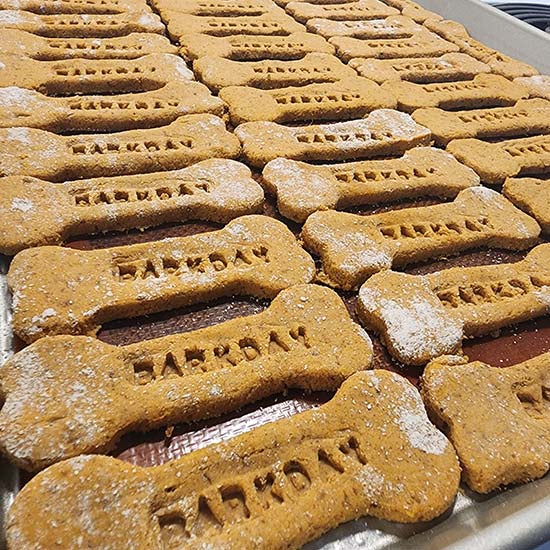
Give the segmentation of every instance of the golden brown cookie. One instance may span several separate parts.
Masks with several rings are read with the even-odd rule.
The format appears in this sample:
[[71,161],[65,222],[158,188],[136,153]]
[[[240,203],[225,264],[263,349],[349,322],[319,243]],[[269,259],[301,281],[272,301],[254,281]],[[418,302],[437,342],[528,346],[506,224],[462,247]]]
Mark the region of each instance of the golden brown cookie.
[[535,218],[540,225],[544,233],[550,234],[550,180],[546,179],[526,178],[508,178],[505,182],[502,189],[505,196],[517,206]]
[[88,251],[83,251],[51,246],[24,250],[15,256],[9,269],[8,282],[13,294],[13,329],[27,343],[47,335],[62,334],[94,335],[105,321],[179,308],[229,295],[249,295],[272,298],[281,290],[295,284],[309,282],[314,274],[313,260],[301,247],[292,233],[283,223],[267,216],[243,216],[230,222],[225,228],[218,231],[133,245]]
[[529,91],[530,97],[535,98],[542,98],[550,101],[550,75],[535,75],[528,77],[519,77],[513,80],[522,85]]
[[445,432],[455,447],[461,463],[464,479],[470,488],[481,493],[487,493],[509,484],[524,483],[544,476],[550,468],[550,352],[506,368],[495,368],[479,361],[468,363],[457,363],[454,357],[444,356],[433,361],[426,367],[422,379],[422,396],[430,416]]
[[86,336],[54,336],[41,339],[11,358],[0,370],[0,380],[4,404],[0,417],[0,451],[19,467],[34,471],[78,454],[103,453],[111,449],[125,432],[138,429],[144,431],[177,423],[197,421],[234,411],[247,404],[294,387],[310,390],[335,391],[348,376],[371,365],[372,345],[368,336],[350,317],[340,297],[328,288],[314,285],[296,285],[280,292],[266,311],[249,317],[242,317],[203,329],[141,342],[123,347],[115,347]]
[[392,355],[405,364],[422,365],[440,355],[460,352],[462,339],[492,333],[503,327],[512,325],[550,313],[550,244],[541,244],[528,253],[525,259],[517,263],[470,267],[457,267],[425,275],[415,275],[386,271],[373,275],[360,289],[357,310],[360,319],[365,325],[378,331]]
[[148,12],[150,9],[145,0],[0,0],[0,10],[22,10],[40,15],[47,14],[115,14],[127,12]]
[[180,169],[201,160],[212,158],[236,158],[240,152],[239,140],[226,130],[224,122],[218,117],[208,114],[194,114],[180,117],[170,124],[163,127],[106,134],[89,134],[61,136],[42,130],[30,128],[14,128],[0,129],[0,176],[18,175],[31,176],[56,182],[87,177],[112,176],[155,171]]
[[318,210],[333,209],[343,209],[359,205],[384,203],[402,199],[428,196],[447,197],[455,197],[462,189],[479,184],[479,178],[473,170],[459,163],[448,153],[439,149],[424,147],[416,147],[406,152],[400,158],[342,163],[327,165],[313,165],[280,157],[267,163],[262,173],[262,181],[270,192],[277,198],[277,208],[282,215],[300,223],[304,222],[310,214]]
[[378,109],[363,119],[337,123],[294,127],[287,127],[271,122],[253,122],[242,124],[235,129],[235,134],[241,139],[245,159],[255,166],[262,167],[269,161],[279,157],[284,157],[296,160],[315,161],[330,161],[367,158],[383,155],[398,155],[415,146],[429,144],[431,135],[428,130],[414,122],[410,115],[389,109]]
[[348,290],[356,288],[370,276],[379,271],[456,253],[481,246],[511,249],[525,249],[534,245],[541,229],[535,220],[518,209],[500,194],[485,187],[470,187],[460,192],[453,202],[424,207],[414,207],[365,216],[328,210],[316,212],[309,216],[302,229],[302,238],[308,250],[320,257],[322,264],[322,280],[333,286]]
[[261,211],[263,203],[263,190],[251,177],[250,170],[244,165],[235,161],[223,159],[208,159],[181,170],[130,176],[109,177],[54,184],[28,177],[16,176],[0,178],[0,254],[13,254],[25,248],[50,244],[61,244],[70,237],[96,233],[149,227],[166,223],[202,220],[225,223],[236,217]]
[[107,548],[251,548],[270,550],[296,549],[341,523],[367,514],[391,521],[411,522],[426,521],[438,516],[451,506],[458,490],[460,470],[454,449],[442,433],[430,423],[417,390],[403,377],[385,370],[358,372],[343,383],[332,400],[318,408],[262,426],[225,442],[217,443],[161,466],[140,468],[110,457],[82,456],[56,464],[30,480],[17,496],[9,512],[7,523],[8,547],[13,550],[21,548]]
[[359,0],[346,3],[322,4],[304,2],[300,1],[289,2],[286,6],[286,11],[297,20],[304,23],[309,20],[315,18],[321,18],[338,21],[346,21],[375,19],[379,19],[395,15],[399,15],[399,11],[391,7],[379,0]]
[[393,15],[384,19],[364,20],[351,20],[339,21],[328,19],[318,18],[308,19],[306,26],[307,29],[328,38],[335,36],[348,36],[358,38],[374,39],[391,38],[408,38],[424,27],[416,23],[410,18],[399,15]]
[[266,13],[282,13],[282,10],[269,0],[204,0],[152,0],[153,5],[161,14],[167,10],[180,13],[206,17],[224,17],[257,16]]
[[424,8],[417,3],[411,0],[384,0],[387,4],[400,10],[406,16],[417,22],[422,23],[429,19],[438,20],[443,19],[440,15]]

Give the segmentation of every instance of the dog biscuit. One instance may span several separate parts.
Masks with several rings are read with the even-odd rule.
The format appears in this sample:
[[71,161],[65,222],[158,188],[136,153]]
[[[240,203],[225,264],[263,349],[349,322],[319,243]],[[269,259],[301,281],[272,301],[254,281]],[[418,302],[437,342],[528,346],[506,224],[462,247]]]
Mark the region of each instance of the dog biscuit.
[[235,86],[223,88],[218,96],[228,105],[231,122],[235,125],[252,121],[295,122],[350,119],[362,117],[375,109],[396,107],[396,102],[392,96],[382,91],[380,85],[358,76],[332,83],[315,84],[299,87],[292,87],[265,91],[250,87]]
[[[196,331],[173,335],[118,348],[86,336],[54,336],[41,339],[13,357],[0,369],[0,379],[7,407],[0,414],[0,448],[5,456],[22,468],[34,471],[78,454],[103,453],[113,448],[122,434],[137,428],[144,431],[178,423],[197,421],[234,411],[247,404],[294,387],[310,390],[335,391],[348,376],[371,365],[372,345],[364,330],[352,321],[341,298],[331,289],[314,285],[296,285],[280,292],[266,311],[252,316],[239,318]],[[31,391],[37,378],[44,380],[37,396]],[[32,373],[27,381],[21,375],[28,367]]]
[[150,12],[137,13],[129,12],[114,15],[74,14],[39,15],[19,10],[1,10],[0,15],[0,29],[13,29],[20,30],[48,38],[75,38],[79,39],[120,37],[132,33],[163,33],[165,29],[164,25],[158,16]]
[[202,220],[225,223],[236,217],[261,211],[264,199],[262,188],[251,177],[250,170],[241,163],[225,159],[208,159],[178,171],[156,173],[143,175],[111,177],[54,184],[28,177],[16,176],[0,178],[0,254],[13,254],[25,248],[51,244],[61,244],[70,237],[86,235],[107,231],[117,231],[191,220]]
[[410,115],[389,109],[380,109],[372,112],[363,119],[327,124],[293,127],[287,127],[271,122],[252,122],[239,125],[235,130],[235,134],[241,140],[244,158],[255,167],[262,167],[269,161],[279,157],[284,157],[295,160],[314,161],[334,161],[367,158],[389,154],[398,155],[415,146],[429,144],[432,135],[427,129],[415,123]]
[[355,2],[331,4],[319,4],[304,2],[291,2],[286,5],[286,11],[289,13],[297,20],[304,23],[310,19],[316,18],[320,18],[338,21],[347,21],[360,20],[379,19],[395,15],[399,15],[399,11],[378,0],[360,0]]
[[550,173],[550,135],[544,135],[531,137],[515,139],[493,143],[489,143],[471,138],[451,141],[447,148],[458,160],[474,169],[480,176],[482,181],[492,184],[502,184],[507,177]]
[[60,39],[40,37],[24,31],[13,29],[0,29],[0,42],[2,46],[2,55],[9,54],[28,57],[42,61],[55,61],[69,59],[134,59],[151,53],[177,53],[177,48],[171,44],[167,38],[158,34],[150,33],[133,33],[123,37],[98,39],[82,38],[74,38]]
[[457,493],[460,479],[460,467],[452,444],[429,422],[418,391],[403,376],[384,370],[358,372],[345,381],[332,399],[321,407],[270,423],[224,442],[216,443],[160,466],[146,468],[134,466],[111,457],[86,455],[56,464],[30,480],[16,497],[7,520],[8,548],[106,548],[221,548],[296,549],[339,524],[367,514],[390,521],[411,522],[426,521],[438,516],[451,506]]
[[62,334],[77,334],[94,335],[104,322],[174,309],[230,295],[249,295],[272,298],[281,290],[291,285],[310,281],[314,274],[313,260],[301,247],[287,227],[273,218],[253,215],[237,218],[219,231],[140,244],[88,251],[82,251],[52,246],[27,249],[16,255],[12,262],[8,276],[9,284],[14,296],[14,310],[13,325],[15,333],[28,342],[47,335]]
[[127,12],[150,12],[150,9],[144,0],[0,0],[0,10],[23,10],[41,15],[48,14],[115,14]]
[[542,99],[519,100],[515,105],[510,107],[468,110],[464,111],[446,111],[435,108],[422,108],[415,111],[412,116],[420,124],[429,128],[437,145],[446,146],[452,139],[477,138],[481,139],[494,138],[519,137],[536,134],[550,134],[550,101]]
[[358,38],[378,39],[385,38],[407,38],[413,36],[414,33],[423,28],[408,17],[398,15],[388,17],[384,19],[349,21],[337,21],[328,19],[316,18],[308,20],[306,25],[307,29],[328,38],[335,36],[348,36]]
[[178,169],[208,158],[236,158],[240,152],[239,140],[226,130],[224,122],[217,116],[206,114],[195,114],[180,117],[169,125],[158,128],[135,130],[109,134],[89,134],[61,136],[42,130],[27,128],[14,128],[0,129],[0,176],[19,175],[30,176],[57,182],[81,178],[85,175],[89,177],[112,176]]
[[527,482],[544,476],[550,470],[550,352],[505,368],[495,368],[479,361],[457,365],[453,357],[442,357],[433,361],[426,367],[422,379],[422,396],[429,414],[434,421],[445,429],[459,456],[465,481],[472,490],[482,493],[488,493],[506,485]]
[[427,19],[440,20],[443,18],[438,14],[424,8],[417,3],[411,0],[384,0],[387,4],[400,10],[404,16],[410,17],[410,18],[419,23],[424,23]]
[[364,325],[379,331],[391,354],[405,364],[422,365],[438,356],[460,352],[463,339],[492,333],[500,329],[550,313],[550,244],[542,244],[531,250],[524,260],[517,263],[470,267],[457,267],[425,275],[415,275],[386,271],[374,275],[360,288],[357,309],[358,316]]
[[510,178],[505,181],[502,190],[504,195],[517,206],[535,218],[540,225],[545,234],[550,234],[550,181],[541,179],[529,178]]
[[485,63],[491,67],[492,72],[499,74],[508,78],[513,78],[538,74],[537,70],[528,64],[521,62],[503,54],[472,38],[468,33],[464,26],[455,21],[429,19],[425,23],[427,27],[449,41],[459,46],[461,51]]
[[541,98],[550,100],[550,75],[536,75],[528,77],[519,77],[513,80],[525,87],[529,92],[531,98]]
[[499,193],[483,187],[470,187],[460,192],[453,202],[424,207],[416,207],[365,216],[328,210],[316,212],[310,215],[302,229],[302,238],[308,250],[321,258],[323,272],[320,276],[331,285],[348,290],[356,288],[374,273],[393,267],[398,267],[482,246],[511,249],[523,249],[535,245],[541,229],[535,220],[518,209]]
[[343,209],[364,204],[375,204],[425,196],[454,197],[464,188],[479,185],[479,178],[473,170],[460,164],[449,154],[439,149],[423,147],[416,147],[406,152],[402,158],[364,161],[327,165],[312,165],[297,161],[281,158],[270,161],[263,170],[262,179],[267,188],[277,199],[277,208],[283,216],[301,223],[305,221],[309,215],[318,210],[333,209]]
[[285,13],[269,0],[229,0],[152,0],[152,4],[161,15],[167,10],[171,12],[176,12],[198,16],[207,17],[227,17],[250,16],[256,16],[268,13]]
[[360,75],[380,83],[387,81],[404,80],[419,83],[430,83],[473,79],[477,74],[491,72],[490,67],[470,56],[462,53],[448,53],[439,57],[423,58],[379,59],[368,59],[356,58],[350,60],[349,66],[355,69]]

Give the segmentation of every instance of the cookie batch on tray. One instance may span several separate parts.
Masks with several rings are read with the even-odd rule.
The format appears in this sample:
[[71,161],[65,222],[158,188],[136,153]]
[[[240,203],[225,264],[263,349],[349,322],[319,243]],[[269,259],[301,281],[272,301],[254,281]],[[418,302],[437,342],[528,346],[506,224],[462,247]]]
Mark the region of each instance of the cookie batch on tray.
[[[0,253],[13,256],[7,277],[19,350],[0,367],[0,452],[17,466],[34,474],[16,497],[5,524],[8,548],[297,548],[346,521],[366,515],[397,522],[429,521],[452,507],[461,481],[482,494],[546,475],[550,465],[550,355],[542,354],[502,370],[467,358],[462,349],[465,340],[548,314],[550,307],[550,244],[543,242],[550,228],[550,78],[470,37],[465,28],[407,0],[242,0],[0,0]],[[241,408],[290,390],[332,392],[321,406],[250,429],[243,424],[200,450],[195,443],[148,468],[108,456],[125,434],[208,421],[215,426],[222,415],[242,415]],[[114,345],[102,341],[101,328],[117,320],[139,327],[137,342]],[[518,261],[475,266],[462,261],[462,253],[479,249],[510,250]],[[261,299],[254,315],[227,316],[239,296]],[[151,330],[150,313],[175,322],[160,338]],[[180,308],[199,319],[190,328],[176,321]],[[159,241],[167,223],[189,230]],[[418,391],[403,375],[422,371]],[[108,232],[102,241],[73,242]],[[144,231],[137,243],[126,230]],[[226,300],[229,310],[220,313],[219,300]],[[414,274],[404,271],[430,261]]]

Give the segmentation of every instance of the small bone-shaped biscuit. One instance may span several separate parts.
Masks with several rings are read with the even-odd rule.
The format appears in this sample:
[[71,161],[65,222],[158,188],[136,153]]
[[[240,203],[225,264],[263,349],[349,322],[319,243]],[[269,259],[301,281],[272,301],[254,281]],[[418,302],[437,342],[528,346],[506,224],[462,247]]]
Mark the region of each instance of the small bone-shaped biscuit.
[[49,246],[24,250],[13,258],[7,280],[14,295],[14,332],[26,341],[33,341],[43,336],[55,334],[95,334],[103,322],[178,308],[228,295],[241,294],[272,298],[281,290],[291,285],[310,281],[315,273],[313,261],[286,226],[273,218],[252,215],[238,218],[219,231],[134,245],[88,251]]
[[509,78],[513,78],[538,74],[537,70],[528,64],[521,62],[503,54],[472,38],[468,33],[464,26],[459,23],[454,21],[429,19],[425,23],[427,27],[449,41],[459,46],[461,51],[483,62],[490,66],[493,72]]
[[512,325],[550,313],[550,244],[542,244],[531,250],[524,260],[516,263],[471,267],[457,267],[425,275],[415,275],[386,271],[375,274],[360,288],[357,309],[360,321],[380,332],[391,354],[405,364],[421,365],[440,355],[456,353],[460,350],[463,339],[490,333],[503,327]]
[[459,51],[459,47],[424,28],[407,38],[361,39],[344,36],[336,36],[329,39],[330,43],[334,45],[340,58],[346,62],[353,58],[367,58],[388,59],[419,56],[426,57],[439,56],[447,53]]
[[263,203],[263,190],[251,177],[250,170],[244,165],[231,160],[208,159],[181,170],[142,175],[102,178],[55,184],[27,177],[15,176],[0,178],[0,254],[13,254],[25,248],[50,244],[61,244],[69,237],[103,232],[149,227],[164,223],[203,220],[225,223],[238,216],[259,212]]
[[76,457],[52,466],[29,481],[15,499],[7,519],[7,539],[10,550],[25,548],[175,548],[182,549],[215,548],[280,550],[295,549],[339,524],[367,514],[391,521],[414,522],[430,520],[444,512],[454,501],[460,481],[459,463],[452,445],[429,421],[418,391],[403,377],[385,370],[358,372],[344,382],[332,400],[320,407],[263,426],[224,442],[214,444],[161,466],[145,468],[134,466],[111,457],[93,456]]
[[309,53],[301,59],[289,61],[283,60],[269,60],[242,62],[207,56],[194,61],[193,68],[198,78],[213,90],[217,91],[230,86],[249,86],[268,89],[290,86],[302,86],[315,83],[332,82],[343,79],[357,77],[356,71],[346,66],[334,55],[322,53]]
[[487,188],[471,187],[460,192],[453,202],[424,207],[409,208],[366,216],[333,211],[322,211],[312,214],[303,226],[302,237],[307,248],[321,258],[324,274],[329,284],[346,289],[356,288],[372,274],[382,270],[405,265],[482,246],[516,249],[528,248],[536,242],[540,229],[536,221],[518,209],[500,194]]
[[15,175],[31,176],[57,182],[80,178],[84,175],[91,177],[111,176],[155,171],[179,169],[208,158],[236,158],[240,151],[239,140],[226,130],[224,122],[217,116],[206,114],[194,114],[180,117],[167,126],[142,130],[136,130],[107,134],[89,134],[61,136],[42,130],[27,128],[14,128],[0,129],[0,176]]
[[456,364],[453,357],[442,357],[428,364],[422,378],[422,396],[429,414],[437,424],[443,427],[456,450],[461,463],[464,479],[472,490],[482,493],[487,493],[509,484],[524,483],[543,476],[550,470],[550,352],[506,368],[496,368],[478,361],[465,364]]
[[248,87],[234,86],[225,88],[220,91],[219,97],[228,105],[231,122],[235,125],[252,121],[295,122],[350,119],[362,117],[375,109],[396,107],[395,99],[374,82],[356,76],[332,83],[313,84],[305,86],[284,88],[266,91]]
[[0,28],[21,30],[44,37],[57,38],[99,38],[124,36],[130,33],[163,33],[165,29],[164,25],[158,16],[150,12],[135,13],[129,12],[111,15],[75,14],[40,15],[18,10],[5,10],[0,12]]
[[127,12],[145,12],[150,10],[146,2],[142,0],[0,0],[0,10],[22,10],[38,14],[115,14]]
[[506,178],[520,175],[541,174],[550,174],[550,134],[491,143],[473,139],[463,139],[450,142],[447,148],[458,160],[471,167],[480,175],[482,181],[493,184],[502,184]]
[[443,18],[438,14],[424,8],[417,3],[411,0],[383,0],[388,4],[400,10],[404,16],[410,17],[410,18],[419,23],[424,23],[427,19],[436,20],[440,20]]
[[207,87],[197,82],[179,82],[175,81],[158,90],[121,95],[114,95],[59,97],[48,97],[37,92],[17,87],[8,87],[0,88],[0,128],[24,126],[43,129],[54,132],[82,132],[86,131],[111,132],[165,125],[170,123],[180,116],[192,113],[210,113],[223,116],[224,104],[219,98],[212,96]]
[[202,34],[186,34],[179,39],[182,54],[185,59],[192,60],[207,56],[222,57],[238,61],[257,61],[265,59],[271,59],[286,60],[299,59],[310,53],[316,52],[329,54],[334,53],[334,47],[321,37],[310,33],[299,32],[284,36],[243,36],[239,35],[223,37],[215,37]]
[[275,13],[280,13],[283,11],[278,8],[269,0],[240,0],[236,2],[232,0],[151,0],[153,5],[161,14],[167,10],[192,15],[209,17],[213,16],[218,17],[257,16],[268,12]]
[[505,182],[502,190],[505,196],[517,206],[531,215],[538,221],[544,233],[550,234],[550,181],[541,179],[529,178],[508,178]]
[[550,134],[550,101],[542,99],[519,100],[515,105],[510,107],[468,110],[464,111],[447,111],[435,108],[422,108],[415,111],[412,116],[420,124],[429,128],[437,144],[444,146],[454,139],[471,138],[477,138],[481,139],[492,138],[521,137],[536,134]]
[[13,55],[0,55],[0,87],[13,86],[37,90],[48,95],[139,92],[157,89],[172,81],[187,82],[193,79],[193,74],[180,57],[172,54],[152,54],[135,59],[107,60],[76,59],[61,61],[37,61],[26,57]]
[[420,83],[440,82],[472,79],[478,74],[492,71],[489,66],[468,55],[460,53],[449,53],[438,57],[422,58],[378,59],[366,59],[358,58],[350,60],[349,65],[361,75],[377,82],[382,83],[389,80],[394,81],[403,80]]
[[531,98],[541,98],[550,100],[550,75],[536,75],[529,77],[519,77],[513,80],[524,86],[529,92]]
[[0,369],[0,379],[4,404],[0,417],[0,450],[17,465],[28,470],[36,470],[78,454],[106,452],[113,447],[121,435],[137,428],[144,431],[176,423],[196,421],[234,411],[247,404],[293,387],[309,390],[333,391],[354,372],[370,367],[372,357],[372,345],[366,333],[351,320],[344,304],[333,290],[315,285],[296,285],[281,292],[266,311],[253,316],[243,317],[200,330],[165,337],[118,348],[85,336],[57,336],[43,338],[16,355]]
[[297,161],[281,158],[270,161],[265,167],[262,174],[263,181],[271,193],[277,197],[277,207],[282,215],[300,223],[304,222],[310,214],[318,210],[331,209],[342,209],[363,204],[375,204],[403,199],[427,196],[454,197],[463,189],[479,184],[479,178],[473,170],[460,164],[449,154],[439,149],[422,147],[416,147],[406,152],[402,158],[364,161],[329,165],[312,165]]
[[0,28],[0,40],[3,55],[10,54],[29,57],[41,61],[52,61],[78,58],[99,60],[104,59],[132,59],[154,53],[177,53],[177,48],[171,44],[167,38],[158,34],[148,33],[133,33],[126,36],[114,38],[67,38],[63,39],[49,38],[44,38],[21,30]]
[[361,0],[348,3],[324,4],[321,5],[312,3],[302,2],[291,2],[286,5],[286,11],[292,15],[295,19],[301,22],[305,22],[314,18],[321,18],[338,21],[346,21],[376,19],[384,18],[395,15],[399,15],[399,11],[378,0]]
[[253,122],[242,124],[235,129],[235,133],[243,143],[243,153],[248,162],[255,166],[262,167],[269,161],[279,157],[284,157],[296,160],[317,161],[332,161],[388,155],[398,155],[415,146],[429,144],[431,134],[427,129],[415,123],[410,115],[389,109],[379,109],[371,113],[364,119],[328,124],[294,127],[287,127],[271,122]]
[[412,112],[416,109],[421,108],[436,107],[444,109],[455,109],[493,107],[513,105],[521,99],[529,96],[527,90],[522,86],[499,75],[489,74],[478,74],[471,80],[466,81],[420,84],[404,81],[388,81],[382,85],[389,92],[394,93],[397,97],[399,108],[408,112]]

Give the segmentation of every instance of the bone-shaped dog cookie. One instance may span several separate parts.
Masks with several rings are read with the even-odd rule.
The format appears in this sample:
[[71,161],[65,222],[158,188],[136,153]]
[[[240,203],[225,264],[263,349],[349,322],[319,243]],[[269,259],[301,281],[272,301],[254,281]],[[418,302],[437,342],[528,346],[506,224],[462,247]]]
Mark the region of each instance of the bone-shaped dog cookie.
[[38,14],[115,14],[127,12],[146,12],[150,10],[146,2],[142,0],[0,0],[0,10],[22,10]]
[[152,0],[153,6],[162,14],[165,10],[198,16],[211,17],[221,17],[258,16],[268,12],[275,13],[284,13],[281,9],[277,7],[269,0],[240,0],[236,2],[233,0],[160,0]]
[[351,78],[331,83],[314,84],[296,87],[290,87],[266,91],[251,87],[235,86],[223,88],[218,95],[228,105],[231,122],[235,125],[251,121],[296,122],[360,118],[376,109],[396,107],[395,99],[374,82],[356,76]]
[[492,72],[499,74],[508,78],[513,78],[538,74],[537,70],[531,66],[505,55],[499,51],[493,49],[471,37],[463,25],[455,21],[430,19],[425,22],[427,27],[449,41],[459,46],[461,51],[485,63],[491,67]]
[[277,208],[282,215],[300,223],[304,222],[310,214],[318,210],[331,209],[342,209],[364,204],[374,204],[424,196],[455,197],[462,189],[479,184],[479,178],[473,170],[459,163],[449,154],[439,149],[422,147],[416,147],[406,152],[402,158],[364,161],[326,165],[313,165],[288,159],[280,158],[270,161],[263,170],[262,179],[267,188],[277,199]]
[[188,82],[193,79],[193,74],[180,57],[170,54],[151,54],[137,59],[105,60],[97,60],[86,59],[59,61],[37,61],[23,56],[7,55],[0,55],[0,87],[14,86],[36,90],[46,94],[76,94],[141,92],[160,88],[170,82]]
[[16,497],[7,521],[8,548],[177,548],[181,549],[220,548],[295,549],[341,523],[367,514],[391,521],[414,522],[432,519],[445,511],[453,502],[459,486],[460,469],[454,450],[444,435],[429,422],[419,394],[407,380],[388,370],[358,372],[346,380],[331,401],[317,408],[263,426],[224,442],[214,444],[161,466],[141,468],[110,457],[88,456],[76,457],[52,466],[29,481]]
[[332,211],[321,211],[313,213],[307,220],[303,227],[302,235],[306,248],[321,258],[324,276],[329,284],[346,289],[356,288],[371,275],[379,271],[483,246],[517,249],[528,248],[536,242],[540,229],[535,220],[518,209],[500,194],[487,188],[471,187],[460,192],[453,202],[431,206],[402,209],[368,216]]
[[263,216],[243,216],[232,221],[223,230],[147,243],[89,251],[81,251],[60,247],[45,247],[23,250],[12,261],[8,277],[14,297],[14,330],[24,341],[33,341],[43,336],[55,334],[95,334],[104,321],[137,316],[181,307],[234,294],[273,297],[281,290],[291,285],[310,281],[314,273],[313,260],[301,247],[286,226],[277,220]]
[[410,17],[410,18],[419,23],[423,23],[427,20],[440,20],[443,18],[438,14],[424,8],[417,3],[411,0],[384,0],[387,4],[400,10],[404,16]]
[[61,244],[72,236],[87,235],[104,231],[114,231],[155,226],[163,223],[202,220],[225,223],[236,217],[260,211],[263,203],[263,190],[251,177],[250,170],[238,162],[222,159],[208,159],[178,171],[94,179],[55,184],[28,177],[16,176],[0,178],[0,254],[13,254],[25,248],[50,244]]
[[427,410],[436,423],[444,428],[460,459],[465,481],[473,491],[487,493],[505,485],[527,482],[545,475],[550,470],[550,352],[506,368],[496,368],[478,361],[465,364],[456,363],[455,357],[441,357],[428,364],[422,378],[422,394]]
[[298,60],[269,60],[242,62],[207,56],[194,61],[193,68],[198,78],[213,90],[218,91],[223,88],[231,86],[249,86],[266,89],[279,88],[290,86],[302,86],[315,83],[334,82],[343,79],[358,77],[356,72],[342,63],[336,56],[323,53],[310,53]]
[[226,130],[224,122],[218,117],[208,114],[194,114],[181,117],[164,127],[107,134],[89,134],[61,136],[42,130],[27,128],[14,128],[0,129],[0,176],[15,175],[25,175],[58,182],[80,178],[84,175],[91,177],[109,176],[178,169],[208,158],[236,158],[240,151],[239,140]]
[[15,29],[50,38],[96,38],[117,37],[133,33],[163,33],[165,28],[159,17],[151,12],[136,13],[132,12],[111,15],[75,14],[40,15],[18,10],[2,10],[0,14],[0,29]]
[[447,148],[456,158],[476,171],[484,182],[495,184],[502,184],[507,177],[550,173],[550,134],[532,137],[513,139],[505,141],[490,143],[470,138],[451,141]]
[[330,43],[334,45],[340,58],[346,62],[353,58],[371,58],[386,59],[421,56],[426,57],[440,56],[447,53],[459,51],[459,47],[424,28],[414,33],[410,38],[361,39],[345,36],[336,36],[329,39]]
[[514,106],[499,108],[480,109],[461,111],[447,111],[435,108],[424,108],[416,110],[412,116],[420,124],[429,128],[437,144],[444,146],[454,139],[475,138],[483,139],[490,138],[522,137],[528,135],[550,133],[550,101],[542,99],[519,100]]
[[[315,285],[296,285],[281,292],[265,312],[191,332],[164,337],[118,348],[86,336],[57,336],[43,338],[13,357],[0,370],[0,379],[4,404],[0,417],[0,449],[11,461],[28,470],[36,470],[78,454],[105,452],[113,447],[121,434],[135,429],[148,430],[175,423],[196,421],[233,411],[247,404],[292,387],[310,390],[336,390],[345,379],[355,372],[369,367],[372,359],[372,345],[366,333],[351,320],[344,304],[333,290]],[[36,387],[40,394],[32,394],[31,387]]]
[[269,161],[279,157],[284,157],[296,160],[325,161],[364,158],[390,154],[397,155],[417,145],[427,145],[430,140],[430,132],[425,128],[415,123],[410,115],[389,109],[379,109],[371,113],[364,119],[328,124],[294,127],[287,127],[271,122],[252,122],[239,125],[234,131],[242,142],[244,157],[254,166],[262,167]]
[[460,53],[448,53],[438,57],[420,58],[378,59],[368,59],[358,58],[350,60],[349,66],[355,69],[360,75],[380,83],[390,80],[395,81],[404,80],[419,83],[441,82],[473,79],[478,74],[492,71],[489,66],[468,55]]
[[391,354],[403,363],[421,365],[440,355],[455,353],[461,350],[462,339],[490,333],[501,328],[541,316],[550,312],[550,244],[542,244],[531,250],[524,260],[516,263],[471,267],[457,267],[425,275],[412,275],[390,271],[383,271],[371,277],[360,289],[357,310],[360,319],[365,325],[378,330]]
[[502,189],[504,195],[517,206],[534,217],[540,225],[544,233],[550,234],[550,181],[544,179],[528,178],[508,178],[505,182]]
[[288,60],[299,59],[310,53],[316,52],[323,53],[334,53],[334,47],[321,37],[310,33],[298,32],[285,36],[257,36],[253,37],[244,35],[217,37],[201,34],[185,34],[179,40],[183,57],[188,60],[194,60],[205,56],[222,57],[238,61],[257,61],[267,59]]
[[158,34],[150,33],[133,33],[126,36],[111,38],[66,38],[62,39],[41,37],[22,30],[0,28],[0,42],[2,46],[2,55],[10,54],[29,57],[41,61],[51,61],[82,58],[87,59],[134,59],[151,53],[177,53],[177,48],[171,44],[167,38]]
[[360,0],[354,2],[330,4],[317,4],[305,2],[291,2],[286,5],[286,11],[292,15],[295,19],[301,22],[305,22],[314,18],[321,18],[338,21],[346,21],[375,19],[379,19],[395,15],[399,15],[399,11],[378,0]]
[[542,98],[550,101],[550,75],[535,75],[528,77],[519,77],[513,80],[524,86],[529,92],[531,98]]

